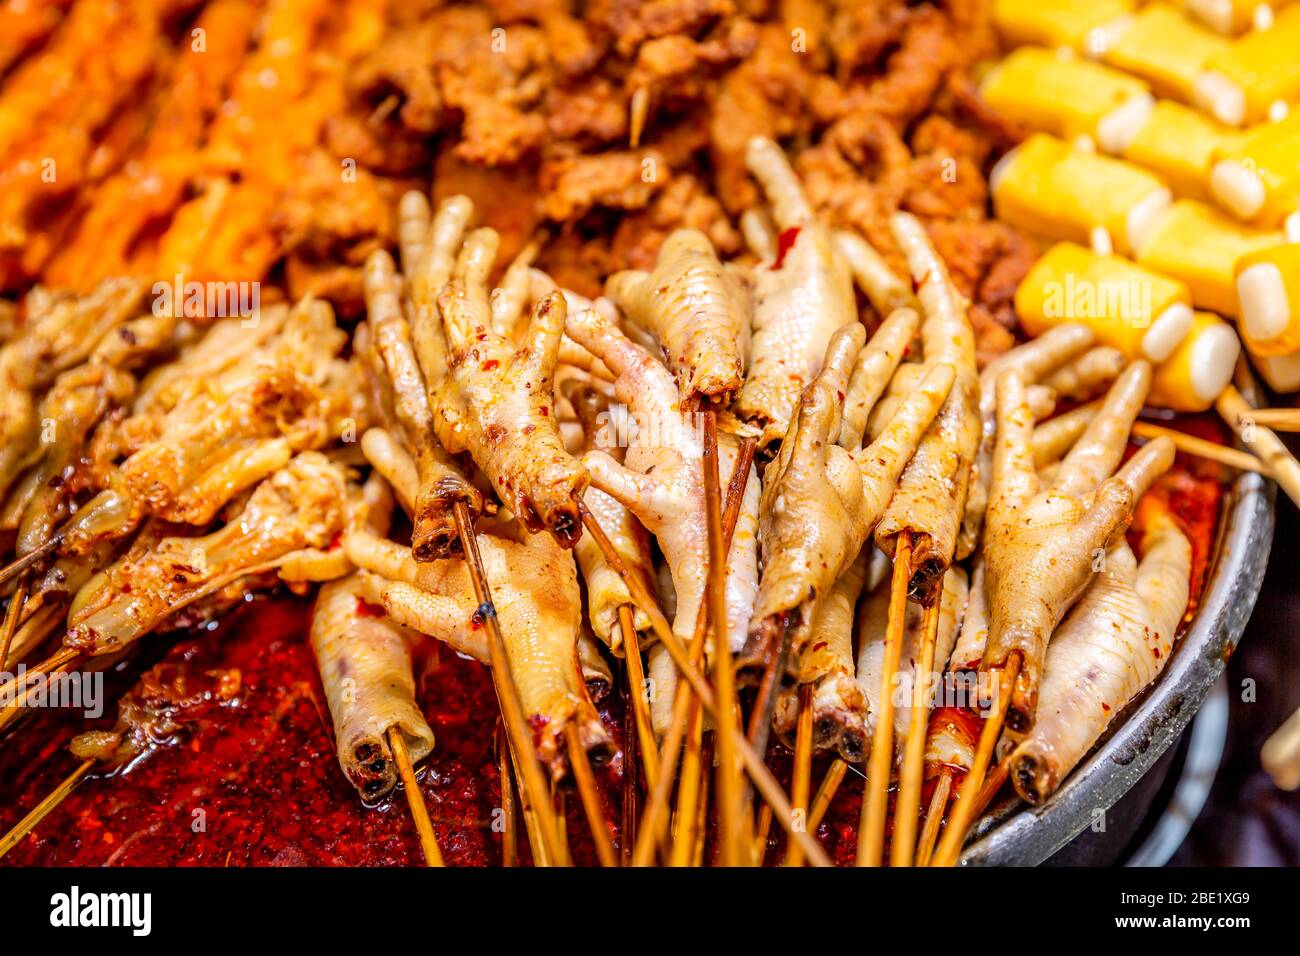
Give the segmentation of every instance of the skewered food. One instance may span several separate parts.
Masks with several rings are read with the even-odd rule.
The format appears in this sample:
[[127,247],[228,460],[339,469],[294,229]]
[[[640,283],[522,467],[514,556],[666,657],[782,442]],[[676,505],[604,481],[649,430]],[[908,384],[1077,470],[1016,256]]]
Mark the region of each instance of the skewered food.
[[[401,10],[366,0],[208,0],[122,9],[51,0],[30,17],[0,3],[0,286],[27,290],[0,310],[0,550],[0,657],[48,684],[72,667],[127,667],[165,632],[202,623],[123,704],[123,723],[78,739],[79,768],[58,793],[103,770],[129,789],[151,770],[132,707],[171,739],[189,707],[218,723],[256,712],[278,732],[213,748],[202,726],[172,776],[240,749],[248,759],[219,778],[257,772],[268,809],[278,786],[334,787],[321,829],[390,863],[415,846],[392,835],[393,815],[355,810],[403,794],[426,860],[569,862],[704,862],[754,863],[769,852],[762,814],[787,832],[786,861],[843,859],[852,825],[816,829],[830,798],[810,801],[813,752],[834,751],[828,789],[872,748],[857,859],[928,860],[955,784],[977,780],[994,743],[963,683],[1020,670],[1002,750],[1022,746],[1014,785],[1036,800],[1054,789],[1105,729],[1092,697],[1118,710],[1156,676],[1146,640],[1167,657],[1177,628],[1174,605],[1200,588],[1214,506],[1186,533],[1140,497],[1172,454],[1155,440],[1119,468],[1140,405],[1200,410],[1219,400],[1239,347],[1230,326],[1201,308],[1241,309],[1284,378],[1290,358],[1286,253],[1277,252],[1289,194],[1267,129],[1240,135],[1155,94],[1222,110],[1245,85],[1213,65],[1238,49],[1156,4],[998,1],[993,11],[890,0],[877,12],[832,5],[527,6],[460,2]],[[1243,157],[1266,167],[1265,201],[1205,240],[1183,234],[1189,200],[1215,201],[1213,162],[1230,195]],[[1052,304],[1052,284],[1146,284],[1153,301]],[[50,726],[10,680],[0,725],[42,733]],[[770,727],[795,754],[791,800],[763,760]],[[298,752],[303,731],[337,762],[360,800]],[[997,51],[995,31],[1020,48],[975,86],[970,76]],[[1136,565],[1120,533],[1137,507],[1146,565]],[[134,52],[99,70],[97,29]],[[1125,590],[1157,566],[1168,603]],[[49,800],[0,844],[1,856],[58,804]],[[43,83],[66,74],[85,99],[44,96]],[[231,623],[276,613],[274,640]],[[274,588],[304,596],[320,583],[314,603],[250,599]],[[177,802],[161,794],[125,802],[133,815]],[[309,833],[276,861],[315,861]],[[246,280],[261,302],[224,315]],[[1197,42],[1145,41],[1162,22]],[[39,833],[18,852],[60,858]],[[191,24],[211,34],[208,53],[187,46]],[[623,814],[609,816],[608,785],[623,786]],[[934,784],[919,841],[922,778]],[[1093,627],[1123,616],[1122,638]],[[38,185],[42,155],[60,174]],[[1077,678],[1100,659],[1104,682]],[[356,859],[336,842],[322,860]]]
[[1144,358],[1157,365],[1170,357],[1192,326],[1191,293],[1184,284],[1112,255],[1100,255],[1073,243],[1065,242],[1054,245],[1032,268],[1016,292],[1016,310],[1028,332],[1035,336],[1062,322],[1083,322],[1095,333],[1097,341],[1119,349],[1129,360]]
[[980,437],[977,373],[973,330],[965,314],[967,304],[919,221],[901,212],[890,221],[893,234],[911,272],[925,316],[920,331],[925,366],[931,369],[947,364],[954,372],[953,384],[942,407],[901,476],[897,490],[873,534],[878,547],[892,554],[898,536],[906,531],[912,539],[908,593],[927,606],[937,601],[944,573],[956,557],[966,557],[967,551],[958,552],[958,537],[971,481],[971,470]]
[[530,531],[548,530],[563,547],[572,547],[581,533],[577,504],[590,479],[581,465],[566,451],[559,430],[552,385],[568,308],[562,295],[551,291],[537,300],[519,346],[509,336],[513,329],[500,330],[494,325],[486,280],[496,256],[498,238],[491,229],[480,229],[466,236],[451,280],[437,298],[448,348],[447,378],[439,389],[435,429],[448,450],[468,450],[491,483],[493,490]]
[[[616,374],[615,395],[638,419],[654,426],[628,448],[622,464],[603,451],[588,451],[582,458],[595,486],[628,509],[657,541],[670,570],[676,605],[672,630],[685,641],[690,641],[705,594],[708,540],[703,489],[703,437],[694,427],[691,415],[681,408],[677,385],[665,367],[593,309],[570,316],[566,327],[570,336],[595,355]],[[733,653],[743,647],[758,585],[756,524],[758,507],[758,479],[751,472],[727,559],[726,636]],[[649,676],[656,688],[652,708],[656,732],[664,733],[670,720],[678,676],[667,650],[658,644],[651,650]],[[737,441],[724,433],[719,435],[719,477],[726,483],[737,459]]]
[[1040,803],[1060,785],[1063,769],[1075,766],[1126,704],[1161,672],[1172,652],[1177,625],[1187,607],[1192,547],[1174,520],[1153,501],[1142,509],[1142,559],[1139,563],[1123,539],[1106,553],[1101,570],[1054,634],[1045,659],[1044,678],[1033,728],[1011,753],[1011,779],[1019,795],[1031,803]]
[[696,230],[677,230],[664,240],[653,272],[618,272],[606,282],[606,293],[633,323],[653,335],[663,348],[669,367],[679,379],[683,404],[689,408],[704,402],[727,405],[741,387],[749,335],[747,291],[719,260],[707,236]]
[[1240,218],[1266,228],[1282,226],[1290,217],[1300,216],[1300,174],[1297,170],[1297,160],[1300,156],[1300,115],[1293,114],[1277,122],[1263,124],[1223,145],[1216,152],[1209,178],[1210,188],[1219,204]]
[[[368,319],[375,356],[385,372],[379,379],[387,386],[395,420],[406,437],[406,447],[412,449],[418,477],[418,496],[411,504],[414,523],[413,552],[420,561],[449,556],[458,544],[452,513],[455,500],[464,501],[475,515],[484,511],[483,495],[463,476],[435,436],[433,414],[428,403],[428,394],[401,301],[401,282],[387,253],[381,250],[371,254],[366,266],[366,291]],[[417,257],[408,249],[408,257]]]
[[85,584],[72,601],[65,644],[87,655],[113,654],[157,625],[161,619],[206,596],[222,597],[222,589],[232,591],[232,600],[242,596],[242,589],[233,587],[242,577],[274,573],[293,551],[327,547],[343,529],[346,491],[341,471],[319,452],[304,452],[257,486],[232,522],[211,534],[199,537],[167,536],[163,525],[145,530],[123,557]]
[[1255,228],[1241,223],[1211,207],[1191,200],[1177,200],[1165,213],[1152,223],[1145,242],[1137,248],[1134,258],[1140,265],[1185,283],[1191,291],[1193,305],[1227,316],[1236,316],[1238,312],[1234,275],[1235,264],[1250,253],[1281,244],[1284,240],[1282,233]]
[[1023,375],[1012,369],[999,378],[997,386],[997,434],[984,546],[985,578],[990,610],[989,637],[982,668],[1004,669],[1014,653],[1020,657],[1020,668],[1011,695],[1007,726],[1023,732],[1033,725],[1047,640],[1087,585],[1094,562],[1126,525],[1137,500],[1172,462],[1173,446],[1166,441],[1152,442],[1116,472],[1132,422],[1150,386],[1150,365],[1136,363],[1113,385],[1104,406],[1063,461],[1052,482],[1042,488],[1033,462],[1032,441],[1033,417],[1029,409]]
[[1250,351],[1256,356],[1274,357],[1292,354],[1300,348],[1300,244],[1292,243],[1249,252],[1236,262],[1236,290],[1241,312],[1240,329]]
[[[760,508],[759,534],[763,551],[763,570],[743,662],[759,663],[784,642],[789,642],[792,669],[800,683],[819,682],[819,724],[835,724],[839,734],[849,734],[840,749],[860,760],[862,739],[852,740],[853,730],[862,726],[860,698],[852,682],[851,611],[864,576],[859,556],[886,507],[891,492],[953,386],[953,367],[937,363],[869,446],[861,447],[861,434],[844,436],[840,401],[868,410],[883,388],[918,320],[908,309],[892,315],[864,350],[864,330],[857,323],[840,330],[832,340],[822,371],[805,392],[777,459],[768,468]],[[819,736],[831,735],[827,726]]]
[[816,220],[801,185],[781,148],[769,139],[755,138],[746,147],[746,165],[762,185],[778,235],[767,257],[751,271],[753,302],[752,336],[747,377],[736,403],[736,414],[762,428],[762,443],[769,444],[783,437],[803,389],[815,375],[834,331],[857,319],[849,270],[837,252],[831,232]]
[[1045,134],[1035,134],[1002,158],[989,179],[997,215],[1018,227],[1043,236],[1091,245],[1101,251],[1126,254],[1147,249],[1150,235],[1164,219],[1172,195],[1157,177],[1132,165],[1080,149]]

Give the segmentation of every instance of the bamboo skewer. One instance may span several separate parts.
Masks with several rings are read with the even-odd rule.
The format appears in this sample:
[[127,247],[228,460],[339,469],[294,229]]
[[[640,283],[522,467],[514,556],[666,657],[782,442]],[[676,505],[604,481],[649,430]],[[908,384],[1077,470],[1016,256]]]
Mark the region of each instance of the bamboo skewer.
[[1022,661],[1019,651],[1012,651],[997,683],[997,702],[994,714],[985,719],[972,765],[958,792],[955,805],[931,862],[931,866],[955,866],[958,862],[967,831],[980,809],[977,805],[994,749],[1000,736],[1007,709],[1012,695],[1012,689],[1019,674]]
[[24,572],[18,580],[16,587],[10,598],[3,623],[3,631],[0,637],[0,669],[6,669],[14,636],[18,629],[28,595],[28,589],[30,582],[30,575]]
[[579,795],[600,863],[604,867],[614,867],[619,864],[605,820],[596,780],[587,753],[583,747],[576,724],[569,722],[565,728],[566,746]]
[[629,705],[631,709],[642,766],[648,788],[653,789],[658,777],[658,754],[646,695],[646,685],[640,647],[631,606],[625,605],[619,608],[619,621],[622,634],[629,685]]
[[[667,805],[673,781],[674,771],[684,736],[696,701],[688,686],[679,686],[674,704],[673,719],[662,750],[657,757],[660,777],[653,784],[642,823],[633,865],[648,866],[652,838],[667,850],[664,858],[670,858],[672,851],[668,848]],[[737,521],[756,445],[755,439],[742,441],[728,489],[726,507],[723,517],[723,530],[728,546]],[[706,600],[699,609],[690,646],[690,660],[694,666],[702,660],[710,608]],[[626,578],[621,562],[610,562]],[[603,534],[594,536],[603,550],[606,546],[600,543]],[[652,733],[647,739],[654,740]]]
[[902,531],[898,536],[894,555],[879,702],[861,812],[856,862],[857,866],[880,866],[882,862],[890,773],[893,762],[894,683],[898,669],[904,635],[912,546],[910,531]]
[[521,793],[526,793],[540,831],[540,842],[551,861],[563,858],[556,816],[550,800],[540,760],[533,745],[531,732],[525,717],[507,657],[505,643],[501,634],[468,508],[463,500],[457,500],[454,507],[455,521],[485,630],[489,638],[489,661],[516,768],[523,782]]
[[649,105],[649,90],[643,86],[639,86],[633,91],[630,102],[629,131],[629,148],[634,149],[639,147],[648,113]]
[[569,868],[573,865],[571,849],[568,838],[567,825],[566,796],[552,783],[551,806],[557,822],[557,830],[560,853],[558,860],[558,865]]
[[[671,629],[663,615],[640,581],[630,572],[589,510],[582,506],[581,510],[584,526],[597,542],[609,563],[623,579],[635,601],[649,617],[656,634],[683,676],[720,728],[728,725],[718,720],[719,708],[713,691]],[[802,843],[810,862],[817,866],[830,866],[831,861],[820,845],[813,839],[793,826],[791,805],[775,778],[747,739],[737,734],[736,749],[745,769],[762,797],[772,805],[774,814],[785,830]],[[666,742],[659,784],[662,789],[676,755],[669,761]],[[643,819],[642,830],[638,837],[637,857],[642,861],[633,865],[644,865],[646,861],[642,845],[646,839],[647,824]]]
[[1262,408],[1254,410],[1251,414],[1257,425],[1268,427],[1276,431],[1293,432],[1300,432],[1300,408]]
[[437,868],[445,865],[423,796],[419,786],[405,741],[399,728],[394,726],[387,731],[387,739],[400,775],[408,804],[419,838],[427,866]]
[[755,866],[761,866],[766,855],[767,844],[772,822],[772,809],[769,804],[763,803],[755,829],[755,835],[753,841],[753,857]]
[[1238,470],[1253,472],[1273,478],[1271,469],[1261,460],[1250,453],[1229,447],[1175,430],[1146,422],[1135,422],[1132,428],[1133,435],[1148,440],[1164,437],[1169,437],[1179,451],[1219,463]]
[[92,768],[97,761],[88,758],[17,824],[0,840],[0,859],[24,838],[75,789],[81,780]]
[[0,587],[27,570],[61,546],[63,538],[62,534],[56,534],[38,548],[19,558],[0,570]]
[[891,843],[891,866],[907,867],[913,864],[917,833],[924,765],[924,758],[929,709],[928,702],[931,675],[934,669],[941,601],[937,594],[933,604],[925,609],[923,621],[923,641],[919,660],[914,674],[911,706],[898,794],[895,806],[893,837]]
[[714,637],[714,686],[720,712],[714,717],[719,726],[715,744],[717,751],[717,795],[722,864],[726,866],[740,866],[749,856],[742,850],[746,836],[742,818],[740,769],[736,758],[734,741],[740,736],[734,667],[727,625],[728,621],[726,600],[727,560],[731,538],[723,529],[722,506],[716,412],[709,409],[704,412],[704,446],[703,463],[706,516],[709,544],[708,582],[706,592],[711,606],[710,616]]
[[915,861],[915,866],[924,867],[929,865],[951,791],[953,775],[953,769],[945,765],[942,769],[928,808],[917,846]]
[[1233,385],[1228,385],[1215,403],[1221,415],[1236,432],[1246,422],[1255,421],[1253,441],[1247,443],[1269,469],[1269,474],[1295,503],[1300,507],[1300,464],[1273,431],[1263,426],[1254,418],[1256,411]]
[[831,763],[813,799],[808,818],[808,831],[814,834],[820,825],[846,774],[849,764],[841,758],[836,757]]
[[[641,752],[638,747],[639,729],[637,722],[632,719],[632,698],[643,693],[632,678],[629,670],[626,690],[628,698],[625,702],[623,756],[624,761],[619,849],[620,866],[630,866],[637,825],[639,799]],[[620,620],[626,611],[625,607],[620,609]]]
[[[805,829],[810,829],[807,824],[811,783],[813,709],[812,704],[813,683],[804,683],[799,686],[798,701],[798,710],[791,799],[796,811],[803,813]],[[785,864],[791,867],[800,867],[803,861],[802,849],[798,843],[791,843],[787,852]]]
[[513,868],[517,863],[517,846],[516,813],[512,774],[510,763],[509,748],[502,725],[498,724],[496,733],[497,739],[498,767],[501,795],[502,827],[502,861],[505,868]]
[[[74,648],[62,647],[40,663],[26,670],[23,679],[25,686],[19,690],[10,703],[0,709],[0,731],[15,720],[25,708],[32,677],[50,676],[68,669],[71,665],[82,658],[82,652]],[[3,687],[8,688],[19,679],[15,677]]]
[[702,795],[703,761],[703,712],[696,700],[690,703],[682,764],[677,783],[677,802],[674,815],[673,846],[669,865],[676,867],[690,866],[695,856],[695,843],[702,829],[697,827],[703,799]]
[[976,800],[974,814],[978,815],[986,809],[1006,782],[1009,775],[1010,765],[1009,759],[1004,758],[993,769],[989,774]]

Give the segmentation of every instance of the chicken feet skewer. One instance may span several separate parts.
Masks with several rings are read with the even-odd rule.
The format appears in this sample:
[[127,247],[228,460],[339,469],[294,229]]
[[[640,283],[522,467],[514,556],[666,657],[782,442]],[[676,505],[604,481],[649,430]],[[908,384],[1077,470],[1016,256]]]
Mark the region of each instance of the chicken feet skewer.
[[[590,701],[579,665],[577,645],[581,628],[581,600],[573,557],[548,535],[523,533],[518,540],[480,533],[477,537],[487,576],[493,585],[492,597],[524,711],[534,730],[539,755],[557,780],[565,776],[564,741],[566,724],[576,722],[584,748],[607,760],[613,746]],[[417,564],[408,549],[368,532],[346,534],[343,545],[351,561],[363,570],[360,584],[365,600],[383,607],[394,621],[443,641],[458,651],[487,663],[490,651],[465,561],[455,558]]]
[[627,316],[630,321],[653,335],[663,348],[669,368],[678,378],[684,408],[694,408],[703,402],[726,407],[742,384],[749,333],[748,296],[738,279],[720,262],[708,237],[694,229],[678,229],[664,239],[654,271],[622,271],[610,276],[605,285],[606,294]]
[[[763,552],[763,573],[743,662],[761,661],[773,643],[789,640],[799,682],[815,681],[836,667],[852,672],[851,656],[845,661],[840,642],[808,642],[824,602],[870,536],[915,448],[945,401],[954,379],[953,368],[942,364],[932,368],[873,444],[847,449],[836,442],[842,434],[842,407],[873,406],[899,357],[876,344],[893,342],[917,321],[911,310],[899,310],[883,325],[866,349],[861,348],[866,330],[856,321],[834,334],[821,372],[805,392],[776,458],[769,466],[760,507],[760,536]],[[855,369],[870,369],[872,373],[857,375]]]
[[973,331],[966,314],[966,304],[920,222],[906,213],[896,213],[890,222],[893,233],[909,264],[925,316],[920,331],[926,365],[944,364],[954,369],[955,381],[944,405],[904,471],[896,493],[876,527],[876,546],[890,555],[899,533],[910,532],[912,542],[909,597],[927,606],[939,598],[943,575],[957,554],[957,538],[969,486],[971,467],[979,441],[978,388]]
[[484,496],[464,477],[436,437],[424,381],[411,340],[410,328],[402,309],[400,278],[387,251],[377,250],[366,261],[365,288],[369,324],[374,351],[385,372],[395,416],[414,455],[420,487],[414,504],[412,550],[418,561],[450,556],[460,545],[453,516],[454,502],[463,499],[475,516],[484,510]]
[[1031,386],[1080,354],[1091,345],[1095,337],[1093,331],[1083,323],[1067,323],[1052,328],[1039,337],[1011,350],[992,362],[981,372],[979,383],[980,442],[973,466],[969,492],[966,500],[958,546],[958,554],[972,552],[982,529],[988,498],[988,490],[996,432],[996,384],[1000,373],[1014,368],[1021,370],[1027,383]]
[[590,476],[565,448],[554,411],[553,377],[566,315],[565,299],[559,292],[548,293],[536,302],[523,345],[519,346],[493,329],[486,281],[499,243],[493,230],[481,229],[469,234],[461,250],[453,277],[438,297],[448,348],[448,373],[435,407],[435,428],[448,451],[468,450],[498,496],[530,531],[548,530],[563,547],[572,547],[582,533],[578,506]]
[[994,449],[992,486],[983,551],[990,624],[982,670],[1003,669],[1015,654],[1019,659],[1019,673],[1011,690],[1006,725],[1021,733],[1033,725],[1045,651],[1052,632],[1092,579],[1094,562],[1122,533],[1138,500],[1173,460],[1174,446],[1163,438],[1149,443],[1118,471],[1130,429],[1151,384],[1151,365],[1141,361],[1134,363],[1113,385],[1101,410],[1061,464],[1051,484],[1042,488],[1034,466],[1032,445],[1033,419],[1027,404],[1024,374],[1016,369],[1005,372],[997,382],[997,441]]
[[1104,567],[1055,632],[1047,652],[1035,726],[1010,755],[1010,777],[1018,795],[1034,805],[1043,802],[1092,747],[1111,722],[1140,691],[1154,681],[1169,660],[1178,627],[1188,603],[1191,545],[1172,517],[1157,503],[1148,499],[1139,510],[1139,520],[1144,523],[1140,564],[1123,538],[1107,552]]
[[779,233],[773,256],[752,269],[753,303],[753,327],[748,375],[735,404],[736,415],[762,428],[761,446],[769,445],[784,437],[804,387],[816,376],[834,331],[858,319],[851,274],[835,247],[831,231],[818,223],[783,150],[770,139],[755,137],[748,145],[745,161],[767,195]]
[[248,575],[272,571],[293,552],[309,548],[325,549],[344,526],[346,490],[341,470],[318,452],[304,452],[255,488],[239,516],[220,529],[202,537],[159,537],[143,533],[121,559],[89,581],[76,595],[69,613],[65,647],[86,655],[114,654],[186,605]]
[[[594,309],[569,316],[568,334],[603,361],[616,374],[615,393],[636,420],[647,424],[627,451],[622,465],[604,451],[589,451],[582,457],[595,486],[625,506],[658,541],[671,572],[676,601],[672,630],[685,644],[691,640],[705,593],[708,544],[703,475],[703,439],[691,413],[683,411],[674,377],[665,367]],[[727,559],[725,632],[733,653],[742,645],[757,588],[757,542],[758,478],[751,470]],[[656,733],[663,734],[671,721],[678,674],[666,649],[656,645],[650,652],[650,675],[656,689],[651,709]],[[725,483],[735,465],[739,442],[723,433],[719,443],[719,478]]]
[[[636,606],[626,584],[595,542],[585,535],[575,545],[575,554],[586,585],[588,615],[592,631],[616,654],[621,656],[623,637],[619,621],[620,608],[631,607],[633,624],[639,636],[652,630],[645,612]],[[655,593],[655,577],[648,533],[633,514],[622,504],[598,488],[587,489],[584,501],[627,567],[640,576],[647,593]],[[623,453],[609,440],[608,399],[592,387],[570,379],[564,391],[582,423],[587,450],[601,450],[618,459]],[[649,640],[642,640],[639,646],[648,646]]]

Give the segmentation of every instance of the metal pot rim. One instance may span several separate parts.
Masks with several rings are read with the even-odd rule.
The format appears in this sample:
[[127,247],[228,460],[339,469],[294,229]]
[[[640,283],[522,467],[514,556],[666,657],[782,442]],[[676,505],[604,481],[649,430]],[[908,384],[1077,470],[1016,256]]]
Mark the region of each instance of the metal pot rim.
[[1118,801],[1175,741],[1209,694],[1240,639],[1261,589],[1273,535],[1275,487],[1259,475],[1244,473],[1235,480],[1226,503],[1226,519],[1199,608],[1158,681],[1125,711],[1129,714],[1071,774],[1057,792],[1041,806],[1030,807],[1012,799],[980,822],[962,857],[962,865],[1036,865],[1049,858]]

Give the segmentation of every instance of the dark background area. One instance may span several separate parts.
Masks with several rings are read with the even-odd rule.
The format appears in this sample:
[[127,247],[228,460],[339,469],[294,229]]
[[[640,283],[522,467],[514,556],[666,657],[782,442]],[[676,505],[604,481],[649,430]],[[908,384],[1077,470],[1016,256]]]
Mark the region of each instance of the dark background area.
[[[1259,752],[1266,739],[1300,706],[1300,555],[1300,512],[1279,490],[1275,533],[1265,582],[1247,629],[1227,668],[1230,718],[1223,760],[1209,799],[1184,843],[1171,860],[1172,865],[1253,866],[1300,866],[1300,791],[1288,792],[1278,789],[1260,765]],[[1254,702],[1242,701],[1244,680],[1256,681]],[[1293,452],[1300,444],[1290,442]]]

